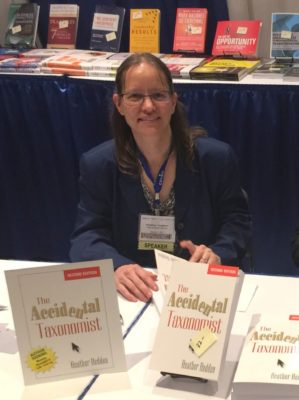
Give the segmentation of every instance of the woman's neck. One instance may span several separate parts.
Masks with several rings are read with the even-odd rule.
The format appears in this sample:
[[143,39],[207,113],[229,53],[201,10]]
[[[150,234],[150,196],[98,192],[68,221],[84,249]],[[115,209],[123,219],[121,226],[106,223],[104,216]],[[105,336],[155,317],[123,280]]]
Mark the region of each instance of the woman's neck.
[[150,143],[143,143],[138,146],[139,150],[141,151],[147,162],[152,174],[154,178],[158,175],[160,168],[163,163],[169,155],[171,151],[171,145],[170,141],[161,142],[161,141],[154,143],[151,140]]

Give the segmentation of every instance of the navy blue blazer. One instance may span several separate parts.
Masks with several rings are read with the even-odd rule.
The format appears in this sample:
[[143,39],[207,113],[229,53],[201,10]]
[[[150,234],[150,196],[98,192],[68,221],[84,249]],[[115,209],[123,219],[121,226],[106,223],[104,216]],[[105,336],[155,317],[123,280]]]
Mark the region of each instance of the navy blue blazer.
[[[220,256],[223,265],[239,265],[246,250],[250,234],[251,219],[249,214],[247,201],[242,191],[236,159],[229,144],[207,137],[201,137],[196,140],[196,155],[193,162],[193,169],[185,167],[179,158],[177,159],[175,185],[175,227],[178,240],[191,240],[196,244],[204,244],[212,248],[215,253]],[[138,225],[140,213],[152,214],[144,195],[139,177],[131,176],[120,172],[116,164],[114,140],[110,140],[90,150],[82,156],[80,166],[80,198],[76,225],[71,240],[70,257],[72,261],[79,261],[112,258],[115,268],[125,264],[136,263],[148,267],[155,267],[154,250],[138,250]],[[179,256],[187,259],[191,256],[183,250]]]

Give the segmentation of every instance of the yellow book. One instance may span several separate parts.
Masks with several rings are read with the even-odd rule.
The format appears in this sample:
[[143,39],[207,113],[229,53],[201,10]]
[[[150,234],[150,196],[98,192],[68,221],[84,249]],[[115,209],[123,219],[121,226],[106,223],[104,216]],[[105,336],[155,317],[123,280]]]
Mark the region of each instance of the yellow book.
[[160,53],[160,9],[130,9],[130,39],[129,52],[145,52]]

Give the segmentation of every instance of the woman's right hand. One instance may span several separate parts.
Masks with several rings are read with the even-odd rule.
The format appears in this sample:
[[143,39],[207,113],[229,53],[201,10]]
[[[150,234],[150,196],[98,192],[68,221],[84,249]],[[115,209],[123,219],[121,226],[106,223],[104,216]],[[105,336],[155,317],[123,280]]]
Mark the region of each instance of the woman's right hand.
[[152,291],[157,291],[158,287],[156,283],[157,275],[151,272],[146,270],[138,264],[129,264],[118,267],[115,271],[115,275],[116,285],[118,292],[122,294],[126,299],[133,302],[139,301],[147,302],[152,296]]

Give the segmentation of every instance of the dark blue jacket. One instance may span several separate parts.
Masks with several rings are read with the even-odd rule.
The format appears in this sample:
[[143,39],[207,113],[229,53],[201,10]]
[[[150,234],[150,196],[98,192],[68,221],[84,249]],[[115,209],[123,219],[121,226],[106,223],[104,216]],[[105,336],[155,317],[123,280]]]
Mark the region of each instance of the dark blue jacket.
[[[191,240],[196,244],[204,244],[211,247],[215,253],[221,257],[222,264],[239,266],[246,249],[250,235],[250,220],[247,201],[241,189],[237,162],[230,146],[224,143],[208,137],[203,137],[196,140],[196,154],[193,164],[193,170],[188,169],[178,158],[176,167],[175,192],[175,220],[176,234],[179,240],[185,239]],[[154,250],[138,250],[138,222],[140,213],[151,213],[143,193],[140,179],[120,172],[116,165],[114,140],[110,140],[92,149],[81,157],[80,200],[76,225],[72,236],[70,256],[72,261],[90,260],[112,258],[115,268],[121,265],[135,263],[149,267],[155,267]],[[185,251],[178,256],[190,258]]]

